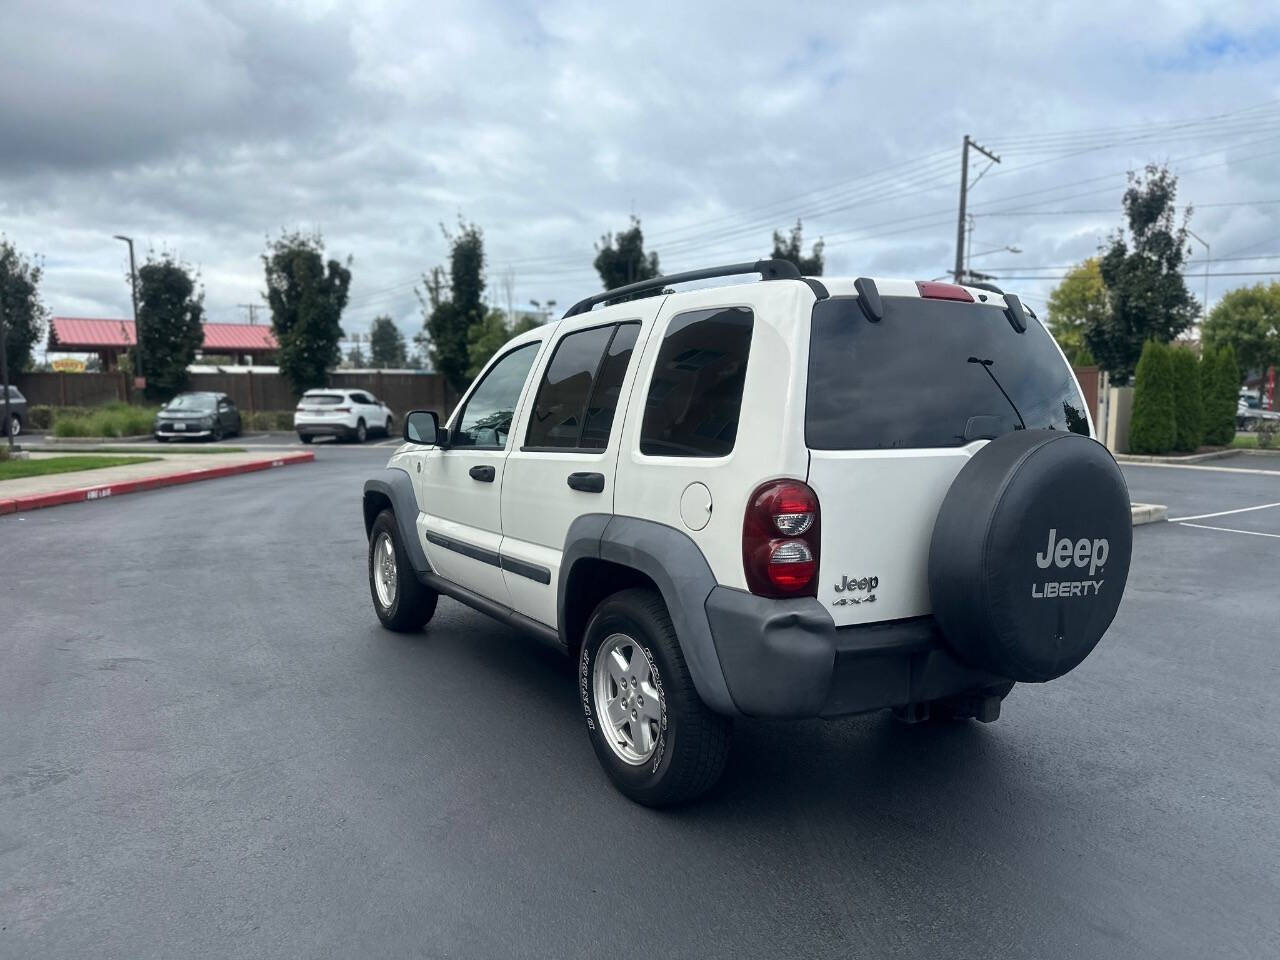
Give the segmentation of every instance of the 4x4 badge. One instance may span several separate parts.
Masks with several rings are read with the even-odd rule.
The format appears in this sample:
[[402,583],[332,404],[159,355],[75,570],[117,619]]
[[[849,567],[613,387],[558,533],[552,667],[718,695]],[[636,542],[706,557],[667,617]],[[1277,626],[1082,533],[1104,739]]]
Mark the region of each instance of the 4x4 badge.
[[878,587],[879,579],[875,576],[851,579],[846,575],[842,577],[842,582],[834,585],[834,590],[839,593],[867,592],[866,597],[854,596],[846,596],[835,600],[832,605],[839,606],[876,602],[876,597],[873,591]]

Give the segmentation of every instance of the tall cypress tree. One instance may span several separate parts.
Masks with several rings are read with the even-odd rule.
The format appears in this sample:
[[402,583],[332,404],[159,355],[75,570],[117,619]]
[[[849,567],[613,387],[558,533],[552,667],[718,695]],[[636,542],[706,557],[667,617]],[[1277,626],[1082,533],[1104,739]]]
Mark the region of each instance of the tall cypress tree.
[[1135,373],[1135,391],[1129,437],[1130,453],[1161,455],[1173,450],[1177,434],[1173,366],[1169,355],[1170,350],[1165,344],[1152,340],[1144,345]]
[[1176,431],[1175,449],[1182,452],[1194,452],[1202,444],[1204,426],[1199,362],[1190,349],[1179,347],[1171,350],[1171,357],[1174,383]]

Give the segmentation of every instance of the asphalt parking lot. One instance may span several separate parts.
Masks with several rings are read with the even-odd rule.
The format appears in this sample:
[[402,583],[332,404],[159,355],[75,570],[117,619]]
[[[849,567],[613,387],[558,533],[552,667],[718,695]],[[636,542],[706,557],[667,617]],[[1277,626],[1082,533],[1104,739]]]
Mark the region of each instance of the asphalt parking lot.
[[368,602],[358,490],[365,475],[385,462],[386,449],[318,446],[314,465],[0,518],[5,568],[0,594],[0,956],[13,957],[1104,957],[1272,957],[1280,955],[1280,620],[1280,507],[1209,516],[1280,500],[1274,463],[1258,456],[1218,463],[1253,473],[1126,466],[1134,499],[1169,504],[1170,518],[1202,518],[1137,528],[1130,588],[1112,631],[1082,668],[1053,684],[1016,688],[996,724],[905,728],[883,714],[829,723],[739,723],[729,770],[716,792],[695,806],[664,813],[633,806],[609,786],[586,741],[569,662],[447,599],[421,637],[381,631]]

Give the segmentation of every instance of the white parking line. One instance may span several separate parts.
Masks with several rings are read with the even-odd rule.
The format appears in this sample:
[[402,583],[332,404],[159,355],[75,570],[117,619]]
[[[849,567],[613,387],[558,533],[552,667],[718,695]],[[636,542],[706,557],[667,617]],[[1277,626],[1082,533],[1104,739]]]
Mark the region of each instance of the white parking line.
[[1170,518],[1169,522],[1181,522],[1195,520],[1205,519],[1253,511],[1271,508],[1280,506],[1280,502],[1276,502],[1262,505],[1191,516],[1178,518]]
[[1257,536],[1280,539],[1280,534],[1244,530],[1192,523],[1183,522],[1179,525],[1201,529],[1223,532],[1227,532]]

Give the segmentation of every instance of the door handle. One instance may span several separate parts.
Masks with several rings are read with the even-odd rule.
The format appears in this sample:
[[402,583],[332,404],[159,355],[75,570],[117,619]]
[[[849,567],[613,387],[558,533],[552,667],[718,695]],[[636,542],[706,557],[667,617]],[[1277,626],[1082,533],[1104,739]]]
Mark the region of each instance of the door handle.
[[568,476],[567,483],[570,488],[583,492],[598,493],[604,492],[605,480],[603,474],[594,472],[575,472]]
[[469,474],[472,479],[483,482],[493,482],[495,478],[495,467],[486,465],[478,465],[470,468]]

